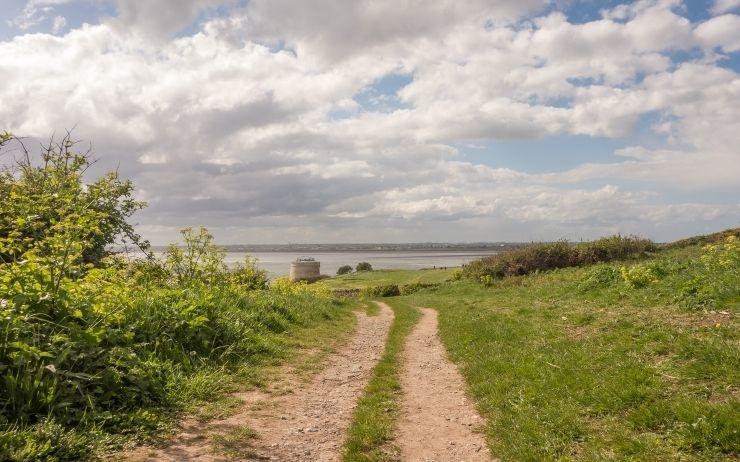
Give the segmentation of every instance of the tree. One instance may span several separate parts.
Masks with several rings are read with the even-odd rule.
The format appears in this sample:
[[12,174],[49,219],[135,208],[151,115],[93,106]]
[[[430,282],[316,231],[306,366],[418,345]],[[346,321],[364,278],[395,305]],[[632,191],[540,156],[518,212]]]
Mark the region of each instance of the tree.
[[352,272],[352,267],[349,265],[344,265],[340,267],[339,267],[336,273],[338,275],[342,275],[347,274]]
[[361,262],[357,264],[356,269],[357,272],[368,271],[372,271],[373,269],[370,263],[366,262]]
[[89,152],[78,152],[69,132],[59,140],[51,139],[38,155],[31,155],[21,140],[6,132],[0,135],[0,147],[16,141],[20,154],[10,161],[10,167],[0,173],[0,262],[7,263],[20,260],[30,251],[41,257],[48,255],[63,255],[66,263],[97,265],[107,253],[106,248],[113,244],[134,245],[147,252],[149,245],[134,230],[127,220],[147,204],[133,199],[134,187],[132,181],[120,179],[116,171],[110,171],[89,184],[82,178],[94,163]]

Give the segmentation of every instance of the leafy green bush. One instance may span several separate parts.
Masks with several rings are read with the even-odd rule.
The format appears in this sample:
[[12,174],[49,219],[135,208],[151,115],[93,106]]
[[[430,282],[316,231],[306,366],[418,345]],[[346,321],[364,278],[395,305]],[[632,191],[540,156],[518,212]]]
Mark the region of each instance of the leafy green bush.
[[341,275],[348,274],[352,272],[352,267],[349,265],[344,265],[338,268],[336,273],[337,275]]
[[182,384],[209,371],[250,366],[283,353],[285,331],[335,318],[337,312],[327,287],[276,281],[268,287],[266,275],[249,259],[232,271],[223,262],[223,253],[206,230],[183,229],[184,247],[170,246],[163,263],[150,258],[128,262],[116,255],[107,256],[105,246],[122,235],[137,240],[123,220],[142,204],[130,200],[131,185],[110,174],[88,186],[82,182],[82,174],[90,164],[88,158],[72,152],[69,142],[56,149],[46,150],[38,168],[23,159],[15,176],[4,172],[0,184],[0,460],[79,460],[92,455],[96,443],[110,438],[104,435],[136,434],[154,431],[188,400]]
[[398,285],[394,284],[390,284],[388,285],[380,285],[368,287],[362,290],[362,295],[369,297],[389,297],[401,295],[401,293]]
[[680,287],[680,293],[677,298],[680,304],[690,309],[710,308],[715,306],[719,300],[731,300],[740,298],[740,242],[735,235],[730,234],[725,237],[724,241],[704,246],[702,254],[696,264],[692,265],[691,271],[687,272],[689,277]]
[[623,281],[632,288],[642,288],[658,280],[658,276],[651,268],[646,265],[633,265],[635,266],[628,267],[624,266],[620,267],[620,273]]
[[563,241],[535,244],[530,245],[492,256],[477,260],[466,265],[463,269],[463,276],[478,281],[483,281],[482,277],[487,276],[493,279],[530,274],[534,272],[574,266],[580,266],[625,259],[642,255],[655,250],[656,246],[651,241],[635,237],[612,236],[594,241],[576,244]]
[[593,267],[586,271],[579,284],[579,289],[586,290],[602,287],[606,287],[620,280],[620,272],[618,268],[611,265],[601,264]]
[[[22,259],[25,253],[34,250],[38,255],[50,257],[62,255],[67,247],[73,244],[79,247],[80,259],[86,263],[98,263],[106,254],[106,247],[115,243],[131,243],[145,250],[149,247],[126,220],[146,204],[133,198],[133,185],[130,181],[119,179],[117,172],[109,172],[90,184],[83,184],[82,177],[93,162],[88,155],[74,151],[75,143],[68,134],[58,142],[52,140],[37,157],[27,152],[18,159],[14,168],[0,171],[0,262],[10,262]],[[66,270],[69,261],[58,261],[62,270]],[[4,135],[2,139],[6,143],[11,139]]]
[[357,264],[356,269],[357,272],[370,271],[374,270],[373,269],[371,264],[367,262],[361,262]]
[[430,283],[414,282],[416,283],[405,284],[400,286],[399,290],[401,295],[409,295],[424,289],[433,289],[438,287],[441,285],[438,283]]

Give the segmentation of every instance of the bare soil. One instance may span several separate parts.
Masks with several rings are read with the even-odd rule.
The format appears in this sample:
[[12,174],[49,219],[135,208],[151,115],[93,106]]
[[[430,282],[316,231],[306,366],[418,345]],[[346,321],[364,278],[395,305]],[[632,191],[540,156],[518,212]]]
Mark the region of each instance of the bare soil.
[[431,461],[438,462],[459,462],[492,461],[483,436],[478,431],[483,424],[483,420],[465,393],[465,384],[454,364],[450,362],[437,334],[437,311],[420,307],[423,316],[406,341],[404,356],[404,366],[402,378],[403,395],[401,416],[397,433],[396,443],[401,451],[403,462]]
[[354,408],[368,381],[373,368],[383,353],[387,334],[393,319],[393,312],[387,305],[381,305],[378,316],[369,316],[359,312],[356,332],[346,346],[326,359],[326,366],[307,384],[285,376],[281,381],[283,393],[249,392],[238,395],[245,403],[239,412],[227,418],[206,423],[187,421],[183,423],[181,433],[164,448],[140,448],[125,459],[136,461],[184,461],[188,460],[209,461],[265,460],[280,461],[341,461],[341,450]]

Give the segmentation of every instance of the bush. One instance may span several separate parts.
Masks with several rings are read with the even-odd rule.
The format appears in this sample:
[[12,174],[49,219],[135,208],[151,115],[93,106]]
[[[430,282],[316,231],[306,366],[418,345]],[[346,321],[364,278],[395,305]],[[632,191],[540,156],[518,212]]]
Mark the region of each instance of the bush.
[[235,268],[227,273],[228,278],[230,283],[238,285],[247,290],[260,290],[267,289],[268,285],[268,281],[267,272],[258,268],[257,265],[257,260],[249,256],[246,256],[244,262],[237,264]]
[[362,262],[357,264],[356,269],[357,272],[370,271],[374,270],[373,269],[370,263],[366,262]]
[[463,268],[463,276],[478,281],[483,281],[483,277],[498,279],[510,276],[518,276],[540,271],[546,271],[559,268],[588,265],[596,263],[622,260],[656,250],[656,246],[651,241],[635,237],[612,236],[594,241],[576,244],[563,241],[548,243],[533,244],[472,262]]
[[[74,150],[75,143],[68,134],[57,142],[53,140],[43,149],[39,156],[33,156],[19,143],[24,154],[11,169],[3,169],[0,173],[0,261],[9,262],[21,259],[26,252],[33,251],[42,256],[51,256],[63,254],[62,249],[71,244],[78,246],[81,262],[97,264],[107,255],[106,247],[112,244],[132,243],[146,251],[149,244],[140,237],[126,220],[146,204],[133,198],[134,186],[130,181],[121,179],[116,172],[109,172],[91,183],[83,184],[83,176],[93,163],[89,154],[79,153]],[[10,135],[5,134],[0,137],[0,146],[11,141]],[[67,269],[70,261],[56,261],[60,268]]]
[[[17,176],[3,173],[0,182],[0,376],[0,460],[75,460],[92,457],[96,442],[111,441],[109,435],[126,433],[132,435],[155,431],[190,399],[181,384],[217,369],[223,378],[226,369],[258,364],[283,352],[285,331],[334,318],[337,314],[328,286],[299,284],[276,280],[268,288],[266,275],[249,259],[231,272],[223,262],[223,253],[206,229],[183,229],[185,247],[169,246],[164,263],[151,259],[126,262],[121,256],[105,255],[104,246],[117,233],[126,234],[127,226],[97,222],[124,219],[139,203],[129,202],[130,184],[110,175],[88,186],[81,181],[87,158],[74,155],[65,144],[62,149],[45,151],[42,166],[36,168],[21,162]],[[92,202],[78,203],[80,193]],[[22,192],[29,192],[31,199],[18,198]]]
[[692,309],[711,308],[723,300],[737,300],[740,296],[740,247],[740,240],[733,234],[725,236],[724,241],[704,246],[702,254],[697,265],[692,268],[691,277],[682,284],[678,300],[681,305]]
[[620,269],[612,265],[600,264],[602,265],[597,265],[585,272],[578,286],[580,290],[590,290],[590,289],[607,287],[620,280]]
[[624,266],[620,267],[620,273],[623,281],[629,286],[633,288],[642,288],[658,280],[657,275],[648,267],[644,265],[635,265],[629,268]]
[[348,274],[352,272],[352,267],[349,265],[344,265],[338,268],[336,273],[337,275],[341,275]]
[[441,285],[438,283],[426,283],[416,282],[414,283],[407,284],[400,286],[400,295],[408,295],[424,289],[433,289],[438,287]]
[[389,285],[381,285],[368,287],[362,290],[362,295],[369,297],[389,297],[401,295],[398,285],[391,284]]

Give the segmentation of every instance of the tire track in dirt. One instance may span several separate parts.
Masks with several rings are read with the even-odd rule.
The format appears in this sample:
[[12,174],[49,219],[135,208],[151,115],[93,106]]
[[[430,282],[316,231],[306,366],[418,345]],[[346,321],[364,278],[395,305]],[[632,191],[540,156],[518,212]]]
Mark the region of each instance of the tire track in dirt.
[[403,396],[396,442],[401,451],[403,462],[461,462],[492,461],[484,436],[476,431],[484,422],[465,393],[465,384],[455,365],[449,361],[437,333],[437,311],[426,308],[420,308],[423,316],[406,341],[402,377]]
[[[161,449],[141,448],[127,460],[146,461],[233,461],[237,460],[308,461],[341,461],[342,447],[354,408],[369,380],[373,368],[383,354],[386,338],[393,319],[393,311],[386,306],[381,306],[379,314],[372,317],[358,311],[356,330],[348,344],[326,359],[324,368],[308,383],[292,383],[288,376],[282,384],[283,389],[291,389],[290,393],[278,395],[261,392],[250,392],[239,395],[246,403],[240,412],[225,419],[201,424],[184,424],[182,431],[167,447]],[[224,453],[224,435],[241,435],[241,441],[229,441]],[[257,434],[238,431],[249,428]]]

